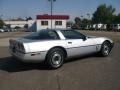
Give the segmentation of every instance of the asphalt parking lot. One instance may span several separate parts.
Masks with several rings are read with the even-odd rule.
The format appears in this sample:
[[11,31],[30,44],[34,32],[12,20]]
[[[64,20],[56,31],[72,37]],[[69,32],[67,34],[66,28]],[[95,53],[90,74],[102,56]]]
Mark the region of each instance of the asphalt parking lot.
[[66,62],[62,67],[56,70],[49,70],[44,64],[40,63],[25,63],[15,60],[12,59],[11,56],[8,51],[8,42],[9,38],[16,38],[24,35],[29,33],[19,32],[15,32],[0,33],[0,90],[120,90],[120,42],[120,32],[110,32],[98,31],[100,32],[92,31],[81,31],[82,33],[92,35],[101,36],[105,36],[111,38],[115,41],[115,45],[111,53],[108,57],[101,57],[94,55],[90,56],[82,57],[78,59],[70,59],[72,60]]

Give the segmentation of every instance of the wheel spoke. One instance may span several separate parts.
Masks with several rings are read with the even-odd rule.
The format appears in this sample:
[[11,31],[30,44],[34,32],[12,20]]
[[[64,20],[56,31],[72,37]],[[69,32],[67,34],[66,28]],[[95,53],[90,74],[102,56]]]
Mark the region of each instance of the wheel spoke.
[[52,60],[53,64],[55,65],[59,65],[61,63],[62,59],[60,54],[57,53],[53,55]]
[[107,44],[105,44],[104,47],[104,54],[107,55],[109,54],[109,48]]
[[63,62],[65,58],[64,59],[64,54],[63,50],[62,50],[59,48],[55,48],[51,49],[48,53],[47,58],[47,62],[49,65],[51,67],[55,69],[56,69],[62,66],[63,64]]

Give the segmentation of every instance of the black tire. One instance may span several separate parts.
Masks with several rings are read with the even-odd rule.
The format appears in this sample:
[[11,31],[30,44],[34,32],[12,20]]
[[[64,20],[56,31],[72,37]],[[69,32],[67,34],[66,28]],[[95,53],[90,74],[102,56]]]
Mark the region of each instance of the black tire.
[[100,55],[105,57],[108,56],[111,50],[111,44],[109,42],[105,41],[102,45],[100,53]]
[[62,66],[64,62],[65,58],[65,55],[63,50],[59,48],[54,48],[50,50],[47,55],[46,59],[47,63],[50,68],[56,69]]
[[12,61],[13,60],[14,60],[18,59],[14,56],[11,56]]

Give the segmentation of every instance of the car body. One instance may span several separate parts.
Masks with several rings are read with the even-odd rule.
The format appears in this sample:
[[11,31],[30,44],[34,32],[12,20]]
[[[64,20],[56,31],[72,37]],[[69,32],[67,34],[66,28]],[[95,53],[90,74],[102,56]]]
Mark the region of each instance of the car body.
[[4,30],[2,29],[0,29],[0,32],[4,32]]
[[10,32],[11,30],[12,29],[7,29],[7,28],[3,30],[6,32]]
[[81,34],[81,33],[74,30],[64,29],[60,30],[62,29],[53,30],[45,29],[46,30],[41,30],[38,32],[36,32],[18,39],[11,39],[9,40],[10,44],[9,49],[12,56],[16,57],[21,60],[27,62],[34,62],[47,61],[51,67],[56,68],[62,66],[63,62],[66,58],[76,57],[77,56],[81,56],[93,53],[98,53],[98,52],[103,56],[108,56],[113,46],[113,42],[111,39],[104,37],[88,36]]

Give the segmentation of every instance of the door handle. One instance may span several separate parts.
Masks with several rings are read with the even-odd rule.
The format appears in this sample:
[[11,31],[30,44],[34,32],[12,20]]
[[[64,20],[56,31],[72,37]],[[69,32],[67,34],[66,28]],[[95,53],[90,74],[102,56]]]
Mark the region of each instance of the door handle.
[[72,44],[72,42],[68,42],[68,44]]

